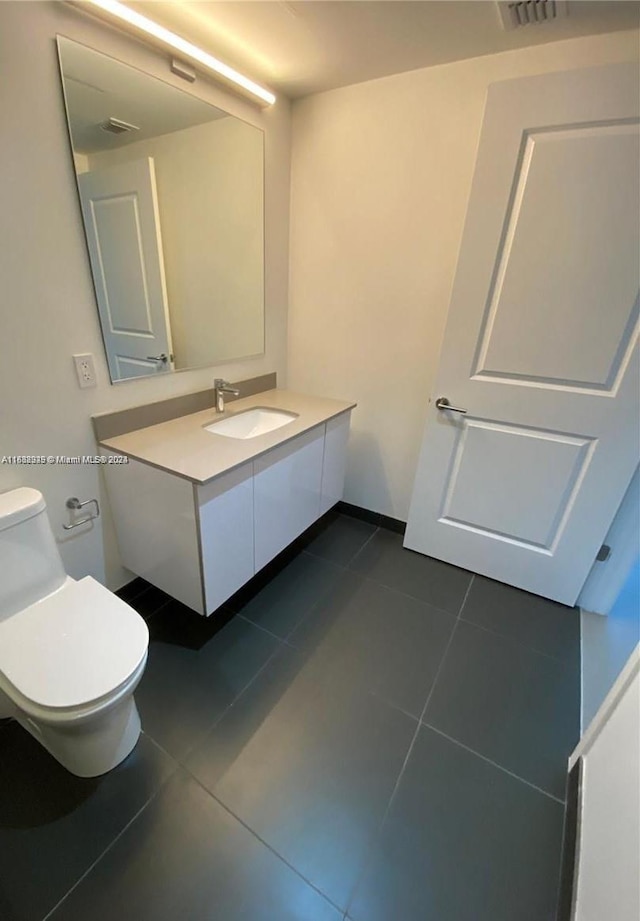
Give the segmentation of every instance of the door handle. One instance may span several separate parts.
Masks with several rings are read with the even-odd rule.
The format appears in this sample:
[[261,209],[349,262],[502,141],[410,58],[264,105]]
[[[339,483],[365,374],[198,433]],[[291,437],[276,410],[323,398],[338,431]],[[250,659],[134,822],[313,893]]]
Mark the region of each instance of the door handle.
[[165,363],[168,361],[168,356],[164,353],[162,353],[158,356],[147,356],[147,360],[151,360],[160,362]]
[[457,413],[462,414],[466,414],[467,410],[462,408],[456,407],[451,405],[446,397],[439,397],[435,402],[436,408],[440,411],[448,411]]

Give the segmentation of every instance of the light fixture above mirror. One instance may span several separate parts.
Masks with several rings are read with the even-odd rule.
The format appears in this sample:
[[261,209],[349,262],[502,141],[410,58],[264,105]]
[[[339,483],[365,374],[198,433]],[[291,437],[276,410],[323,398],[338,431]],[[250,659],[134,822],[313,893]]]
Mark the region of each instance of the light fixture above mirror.
[[117,0],[69,0],[70,4],[86,11],[104,14],[130,27],[193,62],[224,81],[233,88],[242,92],[259,105],[272,105],[276,99],[275,95],[270,91],[202,49],[156,22],[141,14]]

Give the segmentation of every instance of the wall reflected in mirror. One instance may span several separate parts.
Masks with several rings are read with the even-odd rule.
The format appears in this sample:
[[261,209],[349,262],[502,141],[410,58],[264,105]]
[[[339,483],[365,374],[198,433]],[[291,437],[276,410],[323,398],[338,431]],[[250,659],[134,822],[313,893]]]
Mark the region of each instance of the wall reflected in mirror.
[[99,317],[111,380],[116,381],[214,364],[264,353],[264,155],[262,131],[184,91],[69,39],[58,37],[58,49],[70,137]]

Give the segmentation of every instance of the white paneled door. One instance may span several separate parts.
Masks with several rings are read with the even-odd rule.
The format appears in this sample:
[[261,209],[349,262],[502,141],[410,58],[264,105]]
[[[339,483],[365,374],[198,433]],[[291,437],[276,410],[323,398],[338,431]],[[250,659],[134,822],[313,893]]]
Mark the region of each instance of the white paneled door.
[[567,604],[574,604],[639,460],[639,366],[638,339],[640,224],[639,72],[634,65],[617,65],[502,82],[490,87],[470,200],[435,389],[430,403],[404,546]]
[[81,203],[106,353],[112,381],[172,370],[172,349],[154,164],[153,158],[143,158],[78,175]]

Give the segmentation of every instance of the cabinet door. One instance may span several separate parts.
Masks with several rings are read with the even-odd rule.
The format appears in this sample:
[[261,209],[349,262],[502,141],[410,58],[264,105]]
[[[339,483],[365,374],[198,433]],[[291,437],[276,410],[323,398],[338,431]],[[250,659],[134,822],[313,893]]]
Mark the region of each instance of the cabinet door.
[[265,565],[319,517],[324,439],[324,426],[320,426],[254,460],[255,556],[256,572]]
[[253,532],[253,464],[250,462],[217,478],[211,483],[197,488],[202,562],[207,616],[214,611],[238,589],[254,575]]
[[327,421],[326,428],[320,505],[319,514],[322,515],[342,499],[343,494],[347,456],[347,448],[350,420],[350,411]]
[[[193,484],[185,479],[132,459],[125,465],[103,465],[121,560],[124,566],[200,614],[204,613],[200,571],[196,515],[194,507]],[[114,452],[102,448],[103,455]]]

